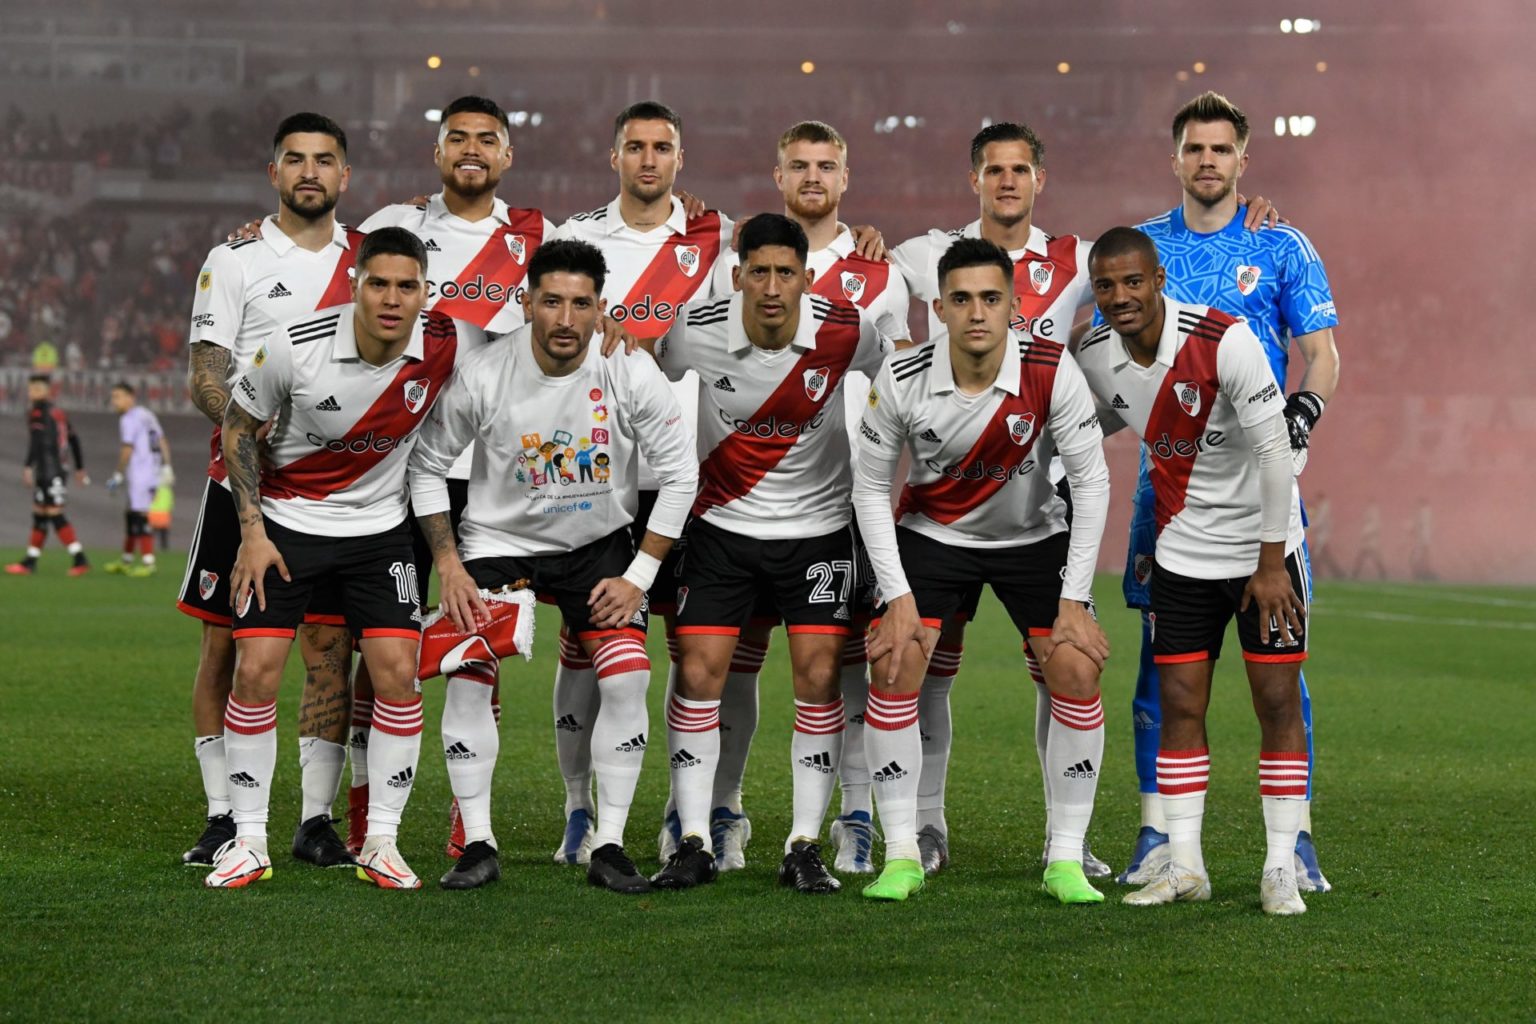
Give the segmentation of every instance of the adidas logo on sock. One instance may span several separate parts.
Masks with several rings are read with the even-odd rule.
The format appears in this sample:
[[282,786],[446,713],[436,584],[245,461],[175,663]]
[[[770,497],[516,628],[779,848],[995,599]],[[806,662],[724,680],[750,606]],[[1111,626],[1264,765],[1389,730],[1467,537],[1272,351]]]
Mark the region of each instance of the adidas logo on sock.
[[555,727],[559,730],[574,732],[581,732],[583,727],[572,714],[565,714],[556,719]]
[[208,744],[216,741],[220,741],[224,738],[221,734],[216,736],[198,737],[195,742],[195,750],[200,750]]
[[931,736],[920,729],[919,735],[920,737],[920,742],[925,743],[931,742]]
[[735,389],[731,383],[728,376],[722,376],[713,383],[714,388],[722,391],[735,393]]
[[802,766],[813,769],[824,774],[830,774],[834,771],[829,753],[824,751],[799,759],[798,763]]
[[291,297],[291,292],[279,281],[267,294],[267,299],[276,299],[286,297]]
[[848,725],[863,725],[865,722],[865,717],[862,712],[848,718]]
[[333,394],[315,405],[316,411],[340,411],[341,407]]
[[1114,410],[1125,410],[1129,409],[1129,405],[1125,401],[1119,393],[1114,395],[1111,405]]
[[617,745],[614,749],[619,752],[643,752],[646,748],[646,738],[644,734],[640,734],[627,741]]
[[366,750],[368,745],[368,730],[364,729],[360,729],[353,732],[350,742],[351,747],[357,750]]
[[259,788],[260,784],[254,777],[245,772],[239,772],[229,774],[229,781],[235,785],[247,788]]
[[921,440],[935,444],[943,443],[938,435],[931,429],[927,429],[918,435]]
[[1064,778],[1084,779],[1095,778],[1097,773],[1089,759],[1085,759],[1066,769],[1063,773]]
[[893,760],[886,766],[875,771],[872,775],[873,782],[892,782],[905,776],[908,772]]
[[425,249],[429,252],[441,252],[440,248],[434,239],[428,239],[425,243]]
[[392,777],[387,781],[387,785],[397,788],[410,788],[415,773],[412,768],[408,767],[403,770]]
[[468,749],[463,742],[456,742],[444,750],[445,757],[449,760],[461,760],[476,759],[476,754]]
[[1147,711],[1138,711],[1133,716],[1133,720],[1134,728],[1141,730],[1152,730],[1158,728],[1158,724]]
[[702,764],[702,760],[694,756],[685,749],[681,749],[671,756],[670,763],[671,768],[676,769],[698,766]]

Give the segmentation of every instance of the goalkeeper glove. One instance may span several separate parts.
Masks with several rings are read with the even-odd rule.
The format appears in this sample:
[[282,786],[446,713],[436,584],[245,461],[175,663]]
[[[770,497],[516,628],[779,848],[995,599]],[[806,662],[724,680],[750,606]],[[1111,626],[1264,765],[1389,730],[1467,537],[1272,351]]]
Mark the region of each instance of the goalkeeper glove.
[[1325,404],[1322,398],[1313,392],[1299,391],[1287,399],[1284,411],[1292,451],[1300,451],[1309,447],[1310,434],[1323,413]]

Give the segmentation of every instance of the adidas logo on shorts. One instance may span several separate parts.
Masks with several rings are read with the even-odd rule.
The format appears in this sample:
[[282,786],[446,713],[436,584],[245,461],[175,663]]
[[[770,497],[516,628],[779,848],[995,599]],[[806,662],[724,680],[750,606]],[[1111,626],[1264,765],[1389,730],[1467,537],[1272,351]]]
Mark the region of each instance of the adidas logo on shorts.
[[892,782],[905,776],[908,772],[893,760],[888,765],[875,771],[872,775],[873,782]]
[[728,376],[722,376],[714,382],[712,386],[716,389],[734,393],[736,389],[731,383]]
[[408,767],[387,780],[387,785],[396,788],[409,788],[412,784],[414,773],[412,768]]
[[829,753],[824,751],[809,756],[800,758],[798,762],[801,766],[813,769],[823,774],[831,774],[833,770]]
[[333,394],[315,405],[316,411],[341,411],[341,407]]
[[640,734],[627,741],[615,746],[615,751],[620,752],[643,752],[646,748],[646,738],[644,734]]
[[267,294],[267,299],[275,299],[287,297],[291,297],[291,292],[279,281]]
[[1089,759],[1085,759],[1066,769],[1063,773],[1064,778],[1085,779],[1095,778],[1097,773]]
[[456,742],[444,750],[445,758],[449,760],[461,760],[476,759],[475,753],[471,751],[461,742]]
[[671,756],[670,763],[671,768],[676,769],[698,766],[702,764],[702,760],[697,758],[685,749],[681,749]]

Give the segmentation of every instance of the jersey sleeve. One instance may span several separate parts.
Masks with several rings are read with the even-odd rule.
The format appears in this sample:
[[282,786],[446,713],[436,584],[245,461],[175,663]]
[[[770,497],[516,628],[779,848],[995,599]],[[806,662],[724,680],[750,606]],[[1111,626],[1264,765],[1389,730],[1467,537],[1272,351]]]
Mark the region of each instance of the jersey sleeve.
[[734,224],[726,215],[717,212],[720,222],[720,249],[712,267],[709,291],[709,296],[716,299],[729,298],[734,290],[731,270],[738,263],[732,244],[735,229]]
[[877,328],[875,320],[869,312],[860,307],[856,307],[859,313],[859,323],[860,337],[849,369],[860,371],[873,378],[895,345]]
[[1282,321],[1293,337],[1333,327],[1338,323],[1333,297],[1324,265],[1318,253],[1304,234],[1298,230],[1283,225],[1272,230],[1282,231],[1288,240],[1284,255],[1280,261],[1280,280],[1279,310]]
[[447,476],[458,457],[474,441],[479,425],[476,402],[468,379],[474,369],[461,363],[419,430],[416,443],[411,453],[407,471],[413,512],[418,518],[450,510]]
[[1217,372],[1220,389],[1228,397],[1236,412],[1239,424],[1246,429],[1283,414],[1284,396],[1276,380],[1261,343],[1245,323],[1239,321],[1228,328],[1219,345],[1217,356]]
[[647,531],[675,539],[681,535],[698,488],[698,463],[693,440],[674,392],[654,363],[641,353],[614,357],[634,361],[626,367],[631,385],[632,410],[628,420],[641,455],[659,482],[659,493],[646,526]]
[[674,382],[682,380],[689,369],[688,363],[686,319],[691,311],[686,309],[683,313],[675,317],[670,328],[654,341],[654,354],[656,364],[667,379]]
[[853,503],[861,535],[878,583],[881,599],[886,603],[911,591],[900,560],[891,497],[898,464],[908,436],[907,419],[897,407],[895,382],[888,363],[876,374],[857,432],[857,453],[853,461]]
[[1080,452],[1102,445],[1103,435],[1093,397],[1083,373],[1069,352],[1063,351],[1054,380],[1048,424],[1057,450],[1063,456]]
[[244,265],[225,244],[211,250],[196,280],[188,343],[206,342],[233,350],[243,320],[244,300]]
[[231,388],[231,398],[254,418],[264,422],[275,416],[291,392],[293,375],[292,370],[292,347],[285,333],[280,330],[272,335],[256,350],[249,363],[239,370]]
[[398,222],[398,218],[393,214],[397,207],[390,205],[377,211],[371,215],[358,226],[357,230],[365,234],[386,226],[395,226]]
[[912,332],[909,325],[909,313],[911,298],[905,275],[893,266],[893,273],[888,274],[886,285],[873,311],[880,333],[893,342],[911,339]]
[[926,303],[937,297],[938,287],[931,270],[931,258],[932,242],[926,234],[901,243],[891,253],[892,262],[899,271],[907,284],[910,295]]
[[142,415],[125,415],[120,417],[120,444],[125,445],[135,445],[140,437],[145,433],[146,422]]

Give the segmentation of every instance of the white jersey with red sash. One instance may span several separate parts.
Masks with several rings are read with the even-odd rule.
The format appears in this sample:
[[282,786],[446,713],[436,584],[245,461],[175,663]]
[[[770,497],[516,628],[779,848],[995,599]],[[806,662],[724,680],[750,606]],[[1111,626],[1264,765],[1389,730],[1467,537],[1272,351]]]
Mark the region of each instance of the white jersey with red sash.
[[[275,214],[262,222],[262,237],[220,244],[211,250],[197,279],[188,344],[207,342],[232,351],[231,370],[243,368],[262,341],[284,323],[304,314],[351,301],[350,272],[363,233],[339,223],[334,225],[332,241],[317,253],[300,247],[279,228]],[[227,488],[219,427],[213,427],[208,475]]]
[[[1260,342],[1245,322],[1206,306],[1179,303],[1164,296],[1165,320],[1154,362],[1146,368],[1135,363],[1122,339],[1104,324],[1083,339],[1078,358],[1108,429],[1126,425],[1143,440],[1151,468],[1157,530],[1157,562],[1177,574],[1200,579],[1229,579],[1250,576],[1257,565],[1260,531],[1259,470],[1245,430],[1283,413],[1284,398]],[[1299,502],[1293,480],[1287,553],[1299,548],[1303,538]]]
[[272,467],[262,475],[262,514],[291,529],[317,536],[365,536],[397,527],[407,514],[406,465],[420,426],[453,377],[460,350],[457,336],[463,324],[436,313],[422,314],[403,353],[386,366],[375,366],[360,358],[354,332],[354,307],[350,302],[284,325],[263,342],[231,387],[232,400],[259,420],[278,418],[268,438]]
[[832,533],[852,521],[850,455],[840,388],[850,369],[874,375],[889,347],[867,314],[857,307],[808,294],[801,297],[797,330],[791,344],[773,352],[752,345],[744,329],[742,299],[739,293],[728,299],[692,306],[656,344],[656,358],[670,379],[679,380],[689,369],[699,374],[699,493],[693,512],[721,528],[767,541]]

